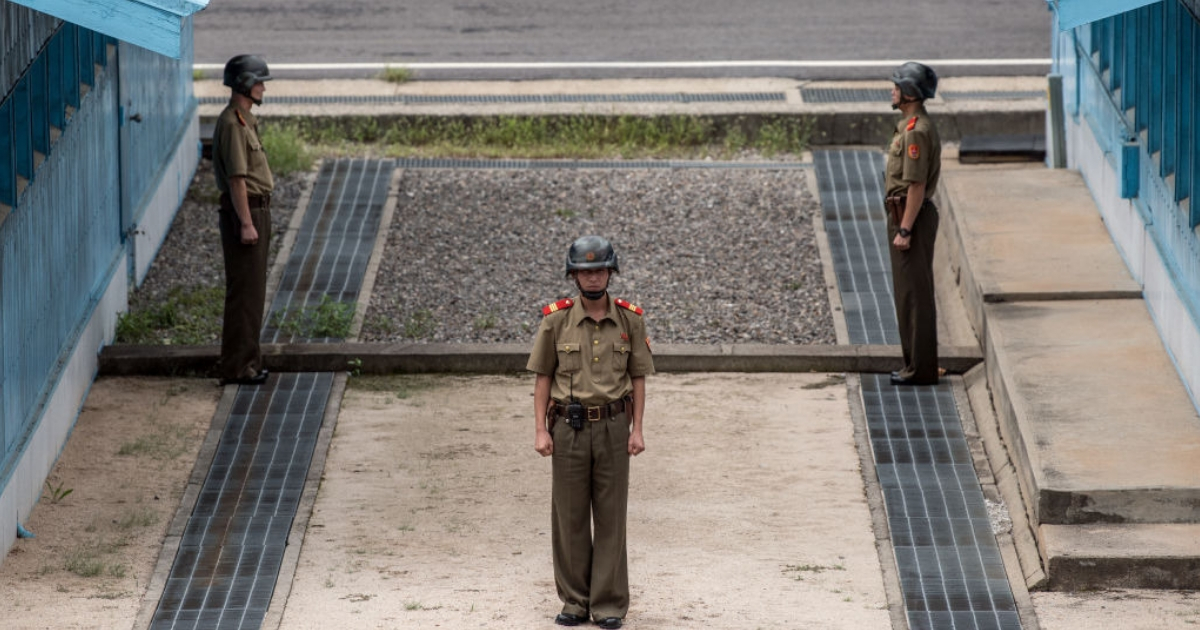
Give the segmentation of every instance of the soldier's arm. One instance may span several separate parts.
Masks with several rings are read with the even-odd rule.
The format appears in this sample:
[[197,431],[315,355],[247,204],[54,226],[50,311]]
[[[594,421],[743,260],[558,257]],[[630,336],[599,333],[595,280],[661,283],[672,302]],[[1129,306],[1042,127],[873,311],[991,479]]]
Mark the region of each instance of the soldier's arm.
[[645,446],[643,434],[643,415],[645,400],[645,376],[639,376],[631,378],[633,400],[631,414],[632,424],[628,446],[629,454],[635,456],[645,451]]
[[544,456],[552,455],[553,451],[553,441],[546,423],[546,417],[549,406],[552,375],[536,374],[534,394],[535,418],[535,450]]
[[248,192],[245,177],[241,176],[234,176],[229,178],[230,198],[241,225],[241,243],[249,245],[255,244],[259,237],[251,217],[248,199]]

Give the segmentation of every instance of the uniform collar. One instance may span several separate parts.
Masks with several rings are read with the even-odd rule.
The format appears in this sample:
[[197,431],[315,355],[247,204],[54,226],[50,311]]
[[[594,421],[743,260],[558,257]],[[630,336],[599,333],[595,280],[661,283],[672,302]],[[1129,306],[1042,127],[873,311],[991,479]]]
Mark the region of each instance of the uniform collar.
[[[578,297],[568,314],[570,327],[574,327],[580,325],[584,320],[588,319],[586,308],[583,303],[583,297]],[[606,293],[605,297],[607,304],[606,313],[603,319],[609,319],[616,321],[617,312],[612,296]]]
[[230,102],[230,107],[234,108],[241,116],[247,125],[255,128],[257,124],[257,120],[256,118],[249,109],[240,107],[232,98]]

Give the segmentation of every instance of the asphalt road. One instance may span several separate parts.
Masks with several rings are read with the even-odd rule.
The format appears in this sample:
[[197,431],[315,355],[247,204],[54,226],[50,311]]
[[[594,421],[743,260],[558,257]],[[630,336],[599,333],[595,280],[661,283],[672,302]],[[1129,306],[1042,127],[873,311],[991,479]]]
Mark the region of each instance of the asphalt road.
[[[241,51],[263,53],[281,77],[371,75],[375,69],[317,68],[286,69],[285,64],[317,64],[386,63],[412,66],[420,78],[560,78],[631,76],[781,76],[801,78],[876,78],[891,60],[988,60],[1043,59],[1049,57],[1050,15],[1044,0],[729,0],[554,1],[546,0],[405,0],[213,0],[195,19],[195,61],[199,64],[219,64]],[[936,65],[943,76],[1041,74],[1047,71],[1045,64]],[[600,62],[707,62],[699,67],[582,67],[576,64]],[[868,62],[832,67],[797,62]],[[528,67],[525,63],[567,63],[562,67]],[[787,61],[732,67],[728,62]],[[430,68],[421,64],[467,64],[463,66]],[[484,68],[478,64],[517,64]]]

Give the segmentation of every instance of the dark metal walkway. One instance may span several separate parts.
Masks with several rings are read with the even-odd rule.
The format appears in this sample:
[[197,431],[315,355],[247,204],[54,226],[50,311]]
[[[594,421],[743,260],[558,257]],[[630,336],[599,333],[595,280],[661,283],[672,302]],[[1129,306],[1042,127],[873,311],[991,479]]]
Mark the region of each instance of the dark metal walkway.
[[[151,626],[155,629],[259,629],[270,604],[333,385],[333,373],[274,374],[260,387],[239,387],[206,478],[186,527]],[[323,297],[353,304],[361,288],[366,266],[377,235],[394,162],[358,159],[327,162],[320,172],[300,230],[270,311],[316,306]],[[303,337],[266,325],[262,340],[272,342],[333,341]]]
[[[882,491],[909,625],[914,630],[1020,630],[1020,620],[956,408],[951,383],[946,380],[935,386],[895,388],[886,376],[863,374],[862,398],[876,469]],[[873,150],[816,151],[814,158],[826,229],[842,299],[851,343],[898,344],[882,203],[883,155]]]

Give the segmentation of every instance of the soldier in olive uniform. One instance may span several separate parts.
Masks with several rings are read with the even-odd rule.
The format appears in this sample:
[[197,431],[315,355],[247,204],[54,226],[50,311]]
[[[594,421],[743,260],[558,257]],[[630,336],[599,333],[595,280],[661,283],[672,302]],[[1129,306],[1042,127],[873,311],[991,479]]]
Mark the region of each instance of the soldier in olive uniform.
[[552,543],[556,584],[563,607],[554,622],[570,627],[592,619],[602,628],[620,628],[630,605],[626,546],[626,520],[630,458],[646,450],[642,430],[646,376],[655,371],[641,308],[607,295],[609,278],[618,271],[617,255],[609,241],[596,235],[577,238],[568,251],[566,271],[581,292],[578,300],[565,299],[547,306],[526,368],[535,373],[535,449],[543,456],[552,456]]
[[924,101],[934,97],[938,78],[930,67],[910,61],[898,67],[893,74],[892,106],[903,113],[887,152],[885,188],[895,306],[905,366],[891,375],[891,382],[898,385],[921,385],[937,383],[939,375],[936,312],[933,270],[934,247],[939,223],[938,209],[929,198],[935,193],[939,180],[941,145],[937,130],[925,109]]
[[217,119],[213,134],[213,164],[215,180],[220,193],[219,225],[224,256],[226,284],[221,356],[219,374],[222,384],[262,384],[269,374],[263,368],[259,342],[265,306],[266,282],[271,230],[270,200],[274,182],[260,138],[257,120],[250,110],[253,105],[261,104],[265,89],[264,82],[272,79],[265,61],[254,55],[238,55],[227,62],[224,71],[224,85],[231,87],[231,100]]

